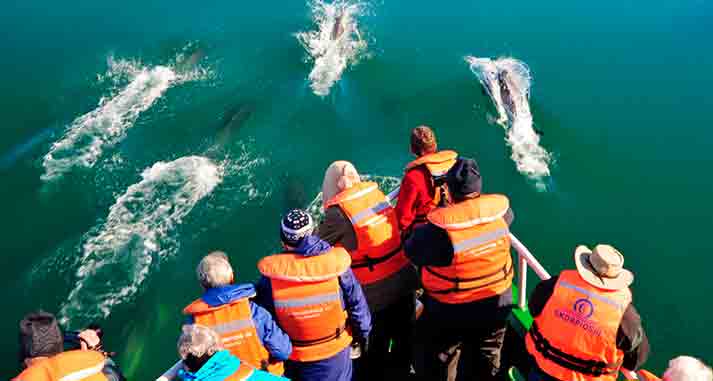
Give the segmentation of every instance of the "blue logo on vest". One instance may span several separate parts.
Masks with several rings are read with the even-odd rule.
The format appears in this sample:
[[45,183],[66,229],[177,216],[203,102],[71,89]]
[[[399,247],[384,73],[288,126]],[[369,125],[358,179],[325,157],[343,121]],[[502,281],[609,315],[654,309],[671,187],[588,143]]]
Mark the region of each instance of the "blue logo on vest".
[[593,315],[594,311],[594,307],[592,302],[589,299],[583,298],[575,301],[573,306],[573,310],[582,318],[587,319]]

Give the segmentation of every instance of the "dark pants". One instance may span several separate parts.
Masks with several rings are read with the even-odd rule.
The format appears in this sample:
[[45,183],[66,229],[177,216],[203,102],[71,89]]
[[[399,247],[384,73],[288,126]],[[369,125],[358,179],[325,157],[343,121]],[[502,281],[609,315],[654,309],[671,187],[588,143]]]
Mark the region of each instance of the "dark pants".
[[348,346],[344,350],[329,358],[323,360],[310,362],[301,362],[289,360],[285,362],[285,376],[293,381],[352,381],[352,361],[350,357],[352,347]]
[[507,326],[508,308],[494,308],[489,311],[483,311],[480,307],[471,310],[479,310],[477,314],[469,313],[469,305],[448,305],[437,303],[426,304],[424,311],[416,326],[417,338],[415,360],[416,372],[422,380],[435,381],[448,379],[448,363],[450,359],[447,355],[456,345],[460,344],[460,356],[457,366],[456,381],[473,380],[484,381],[501,379],[500,372],[501,351]]
[[372,330],[370,336],[369,351],[359,359],[355,361],[355,380],[371,381],[383,380],[402,380],[409,376],[411,370],[414,327],[415,295],[412,293],[399,299],[395,302],[382,310],[372,314]]

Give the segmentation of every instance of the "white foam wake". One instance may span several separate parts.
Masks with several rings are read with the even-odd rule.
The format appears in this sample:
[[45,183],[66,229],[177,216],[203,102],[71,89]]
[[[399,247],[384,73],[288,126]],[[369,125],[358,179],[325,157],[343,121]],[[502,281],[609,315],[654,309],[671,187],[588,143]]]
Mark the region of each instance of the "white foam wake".
[[[366,175],[360,175],[362,181],[375,181],[383,193],[387,194],[395,189],[400,185],[401,179],[396,177],[388,176]],[[306,207],[306,211],[311,214],[317,222],[324,214],[324,210],[322,208],[322,192],[320,191],[310,203]]]
[[[340,79],[342,74],[347,67],[356,63],[366,51],[367,43],[362,37],[358,29],[357,19],[365,10],[363,3],[352,3],[340,0],[332,3],[327,3],[322,0],[312,0],[310,4],[315,30],[299,32],[295,36],[308,53],[308,59],[313,61],[313,67],[309,75],[310,85],[314,93],[319,96],[324,96],[328,95],[332,86]],[[341,33],[334,37],[335,23],[341,23]]]
[[[539,144],[540,137],[535,130],[529,104],[530,89],[532,81],[530,71],[526,64],[513,58],[502,58],[494,60],[487,58],[478,58],[469,55],[465,59],[496,107],[498,114],[497,123],[503,126],[507,132],[506,140],[512,151],[511,158],[515,163],[518,171],[530,178],[538,181],[550,175],[549,165],[551,160],[551,155]],[[507,87],[507,93],[503,92],[502,83]]]
[[105,149],[118,143],[135,123],[141,113],[149,109],[172,85],[201,78],[203,71],[195,70],[179,74],[170,66],[143,67],[135,61],[119,60],[110,57],[108,61],[109,68],[106,74],[98,76],[98,81],[110,80],[114,85],[124,78],[129,78],[129,83],[112,96],[100,99],[98,107],[74,120],[61,139],[55,142],[43,159],[44,174],[40,177],[46,181],[55,179],[76,167],[93,167]]
[[177,242],[168,235],[195,206],[202,199],[211,193],[223,179],[223,168],[202,156],[188,156],[169,162],[159,162],[143,171],[141,181],[132,185],[119,197],[111,208],[105,222],[94,229],[84,237],[76,276],[77,280],[60,312],[63,322],[80,318],[85,322],[100,318],[105,318],[110,314],[112,307],[129,300],[136,294],[149,274],[153,264],[173,254],[177,248]]

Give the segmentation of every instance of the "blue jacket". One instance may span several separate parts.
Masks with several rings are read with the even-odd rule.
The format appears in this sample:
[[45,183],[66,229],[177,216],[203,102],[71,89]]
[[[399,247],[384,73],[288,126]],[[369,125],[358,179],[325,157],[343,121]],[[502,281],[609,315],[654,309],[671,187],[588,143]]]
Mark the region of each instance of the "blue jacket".
[[[250,301],[251,316],[256,328],[257,334],[263,345],[274,360],[280,361],[284,361],[288,359],[292,351],[292,345],[290,340],[286,333],[278,326],[272,316],[268,311],[252,301]],[[239,299],[249,297],[255,294],[255,287],[248,283],[208,289],[201,298],[205,303],[212,307],[218,307],[222,305],[227,304]],[[193,317],[189,316],[186,323],[193,324]]]
[[[339,276],[342,303],[349,316],[349,324],[352,329],[352,333],[356,339],[368,338],[371,328],[371,315],[364,295],[360,284],[350,268],[346,272]],[[315,236],[308,236],[302,240],[302,244],[292,252],[307,256],[313,256],[320,255],[331,249],[331,245]],[[271,283],[269,278],[262,276],[258,282],[257,287],[257,295],[255,302],[264,307],[274,315],[275,311]]]
[[[223,350],[216,353],[195,373],[182,370],[179,371],[178,375],[179,379],[186,381],[223,381],[235,373],[242,365],[239,359],[226,350]],[[264,371],[255,370],[245,381],[287,381],[287,379],[282,377],[276,376]]]

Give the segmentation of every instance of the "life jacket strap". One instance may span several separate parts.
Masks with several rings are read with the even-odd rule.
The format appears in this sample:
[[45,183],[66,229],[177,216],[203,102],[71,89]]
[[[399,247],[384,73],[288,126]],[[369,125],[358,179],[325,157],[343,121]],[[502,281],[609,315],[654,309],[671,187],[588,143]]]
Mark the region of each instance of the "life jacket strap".
[[[454,283],[454,287],[442,290],[434,290],[426,289],[429,293],[436,294],[445,294],[482,288],[495,284],[504,280],[514,273],[514,268],[511,262],[509,267],[507,264],[502,268],[493,273],[477,277],[468,278],[448,277],[442,274],[438,273],[429,266],[424,267],[429,273],[441,279]],[[499,274],[502,273],[502,277],[498,277],[498,278],[485,284],[479,284],[476,286],[461,288],[460,283],[467,283],[489,278]]]
[[300,347],[307,347],[322,344],[338,339],[341,335],[346,329],[346,325],[342,325],[336,329],[334,334],[321,338],[310,340],[301,340],[291,339],[293,346]]
[[351,268],[361,268],[368,267],[370,271],[374,271],[375,266],[384,262],[388,260],[396,255],[403,249],[403,245],[399,245],[399,246],[385,255],[381,257],[376,258],[370,257],[366,255],[364,260],[352,261]]
[[569,354],[555,347],[542,335],[535,321],[533,324],[529,332],[537,351],[549,360],[565,368],[576,372],[595,377],[599,377],[605,375],[611,375],[617,373],[623,362],[609,364],[603,361],[591,360],[585,360]]

